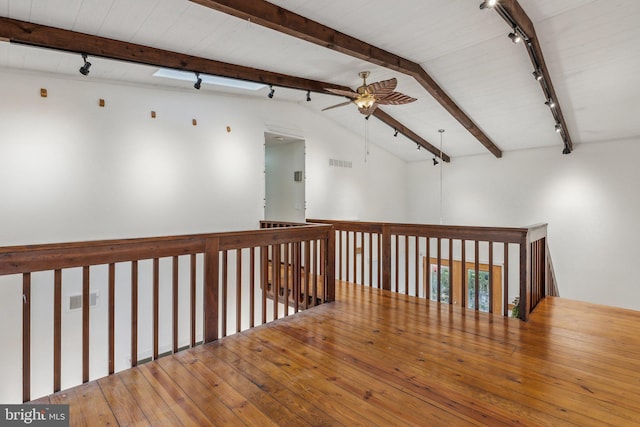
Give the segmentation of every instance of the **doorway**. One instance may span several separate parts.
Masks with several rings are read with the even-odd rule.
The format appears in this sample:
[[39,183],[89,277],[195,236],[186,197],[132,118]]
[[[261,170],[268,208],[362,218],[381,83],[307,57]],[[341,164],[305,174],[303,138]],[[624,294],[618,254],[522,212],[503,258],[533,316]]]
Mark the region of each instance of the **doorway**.
[[294,222],[305,222],[306,218],[305,207],[305,141],[299,138],[272,133],[265,132],[265,209],[264,220]]

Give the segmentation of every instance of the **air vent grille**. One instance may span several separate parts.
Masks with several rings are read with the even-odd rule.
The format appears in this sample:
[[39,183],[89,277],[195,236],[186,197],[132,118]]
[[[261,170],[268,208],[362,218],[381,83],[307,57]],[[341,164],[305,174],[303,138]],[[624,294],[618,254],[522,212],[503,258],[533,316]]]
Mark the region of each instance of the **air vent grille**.
[[350,161],[334,159],[329,159],[329,165],[331,166],[345,168],[352,168],[352,162]]
[[[77,310],[82,308],[82,295],[80,294],[78,295],[73,295],[69,297],[69,310]],[[98,297],[98,293],[91,293],[89,296],[90,303],[90,307],[97,305]]]

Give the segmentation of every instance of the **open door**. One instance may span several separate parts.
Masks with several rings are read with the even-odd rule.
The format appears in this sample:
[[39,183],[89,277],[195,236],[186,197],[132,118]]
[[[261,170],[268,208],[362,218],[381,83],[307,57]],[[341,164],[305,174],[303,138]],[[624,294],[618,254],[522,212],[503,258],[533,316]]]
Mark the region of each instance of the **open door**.
[[295,222],[305,222],[306,217],[305,208],[305,143],[303,139],[265,132],[265,209],[264,220]]

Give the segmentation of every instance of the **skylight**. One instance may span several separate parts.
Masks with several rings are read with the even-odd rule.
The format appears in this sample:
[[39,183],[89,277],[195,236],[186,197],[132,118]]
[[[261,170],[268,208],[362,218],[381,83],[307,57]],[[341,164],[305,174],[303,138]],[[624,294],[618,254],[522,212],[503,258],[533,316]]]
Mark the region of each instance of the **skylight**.
[[[208,84],[239,89],[255,91],[265,88],[267,85],[251,82],[229,78],[200,74],[203,84]],[[155,77],[159,77],[192,82],[196,81],[194,73],[185,71],[161,68],[152,75]]]

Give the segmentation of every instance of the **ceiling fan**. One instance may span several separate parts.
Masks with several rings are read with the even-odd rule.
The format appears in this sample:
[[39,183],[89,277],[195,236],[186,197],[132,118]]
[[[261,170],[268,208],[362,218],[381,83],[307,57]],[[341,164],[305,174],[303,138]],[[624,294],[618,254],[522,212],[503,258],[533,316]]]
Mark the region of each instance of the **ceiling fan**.
[[371,115],[379,105],[398,105],[410,103],[416,101],[416,98],[411,97],[398,92],[394,92],[397,85],[396,78],[373,83],[368,85],[366,81],[370,73],[367,71],[363,71],[358,74],[363,80],[363,84],[355,90],[356,92],[337,89],[326,88],[325,90],[332,93],[352,98],[352,100],[325,108],[321,111],[323,111],[343,106],[353,103],[357,105],[359,112],[367,116]]

